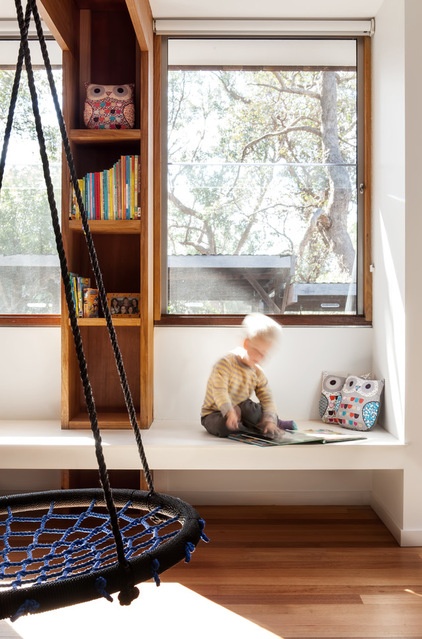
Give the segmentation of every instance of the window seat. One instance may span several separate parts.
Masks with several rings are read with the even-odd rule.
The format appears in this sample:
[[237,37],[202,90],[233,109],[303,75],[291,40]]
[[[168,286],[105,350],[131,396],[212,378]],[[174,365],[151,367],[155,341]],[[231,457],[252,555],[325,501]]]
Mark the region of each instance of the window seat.
[[[150,470],[317,470],[404,469],[405,445],[380,426],[365,434],[368,439],[351,442],[261,448],[209,435],[198,422],[168,421],[155,421],[149,430],[142,431],[142,439]],[[62,430],[59,421],[25,421],[1,420],[0,425],[0,469],[89,469],[97,467],[92,434],[90,430]],[[140,469],[140,461],[134,436],[131,430],[102,430],[102,441],[106,463],[109,469]],[[321,421],[298,421],[298,429],[321,428]]]

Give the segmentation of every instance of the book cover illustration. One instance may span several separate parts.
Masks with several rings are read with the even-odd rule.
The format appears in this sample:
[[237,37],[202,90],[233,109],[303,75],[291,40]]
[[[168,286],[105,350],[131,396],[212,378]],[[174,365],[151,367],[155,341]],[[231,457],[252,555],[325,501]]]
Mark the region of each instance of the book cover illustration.
[[83,292],[83,316],[86,318],[94,318],[98,317],[99,313],[99,298],[98,289],[86,287]]

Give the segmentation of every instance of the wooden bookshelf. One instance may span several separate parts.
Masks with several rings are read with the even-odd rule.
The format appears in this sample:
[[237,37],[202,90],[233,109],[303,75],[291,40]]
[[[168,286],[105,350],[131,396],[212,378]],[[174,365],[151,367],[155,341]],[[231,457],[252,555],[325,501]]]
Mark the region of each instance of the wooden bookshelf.
[[[153,417],[153,341],[152,206],[153,48],[152,18],[148,0],[64,0],[41,0],[43,16],[63,50],[63,112],[78,178],[108,169],[123,155],[138,155],[140,160],[140,192],[141,218],[131,220],[88,220],[106,291],[140,293],[140,318],[112,318],[141,429],[149,428]],[[78,319],[100,424],[101,428],[130,428],[127,412],[104,317]],[[95,130],[85,128],[83,120],[85,85],[89,82],[108,84],[132,83],[135,87],[135,122],[133,130]],[[65,309],[62,314],[62,429],[90,428],[69,320]],[[62,228],[69,271],[91,278],[91,286],[96,288],[81,221],[70,217],[71,186],[68,167],[64,159],[62,179]],[[67,306],[63,297],[63,310]]]

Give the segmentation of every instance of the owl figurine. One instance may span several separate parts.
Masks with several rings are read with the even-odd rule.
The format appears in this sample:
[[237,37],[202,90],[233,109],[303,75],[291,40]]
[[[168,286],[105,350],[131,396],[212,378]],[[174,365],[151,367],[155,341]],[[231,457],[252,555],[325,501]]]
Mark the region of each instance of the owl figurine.
[[341,392],[346,378],[345,377],[324,372],[322,376],[322,383],[321,394],[319,404],[319,413],[323,422],[335,424],[338,423],[337,412],[341,399]]
[[135,119],[134,98],[134,84],[110,85],[92,84],[86,83],[86,96],[84,108],[84,122],[86,127],[90,129],[126,129],[133,128]]
[[350,375],[346,380],[342,392],[342,397],[338,411],[339,423],[344,427],[355,430],[370,430],[375,424],[379,415],[381,395],[384,384],[383,380],[372,380]]

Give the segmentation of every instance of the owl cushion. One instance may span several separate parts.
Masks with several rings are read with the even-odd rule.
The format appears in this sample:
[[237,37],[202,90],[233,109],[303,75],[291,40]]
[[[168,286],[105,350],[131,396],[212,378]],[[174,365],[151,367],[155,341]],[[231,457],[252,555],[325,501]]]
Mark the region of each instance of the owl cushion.
[[384,380],[376,380],[350,375],[347,378],[341,391],[341,395],[336,414],[338,424],[345,428],[355,430],[366,431],[371,429],[376,423],[380,412],[381,404],[381,397],[384,386]]
[[86,96],[84,108],[84,122],[86,127],[92,129],[126,129],[133,128],[135,119],[134,98],[134,84],[110,85],[92,84],[86,83]]
[[322,374],[322,384],[319,405],[319,413],[322,420],[324,423],[338,424],[337,411],[341,398],[341,392],[346,379],[346,375],[342,376],[343,375],[334,374],[324,371]]

